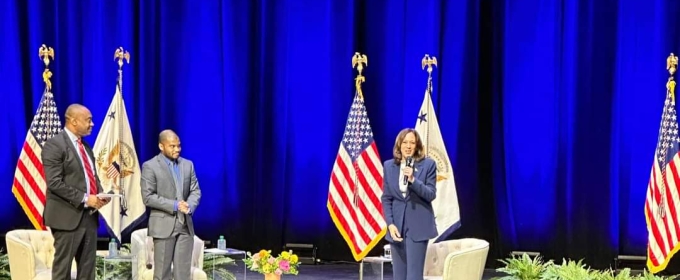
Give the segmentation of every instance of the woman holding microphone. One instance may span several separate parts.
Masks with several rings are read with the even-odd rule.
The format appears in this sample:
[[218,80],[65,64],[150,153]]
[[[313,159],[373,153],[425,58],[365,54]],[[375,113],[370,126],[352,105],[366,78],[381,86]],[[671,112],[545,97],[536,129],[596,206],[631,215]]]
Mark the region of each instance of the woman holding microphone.
[[390,243],[393,266],[393,280],[422,280],[423,276],[426,251],[429,239],[437,236],[434,214],[431,202],[436,198],[436,163],[431,158],[426,158],[423,143],[418,133],[414,129],[406,128],[399,133],[396,139],[393,151],[393,158],[384,162],[383,171],[383,194],[381,198],[385,219],[388,226],[388,231],[386,238]]

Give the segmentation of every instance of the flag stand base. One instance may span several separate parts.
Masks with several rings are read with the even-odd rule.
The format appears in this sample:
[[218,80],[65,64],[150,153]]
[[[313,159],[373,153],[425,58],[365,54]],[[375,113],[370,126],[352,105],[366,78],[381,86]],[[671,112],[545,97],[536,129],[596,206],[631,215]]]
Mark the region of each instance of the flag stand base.
[[311,264],[316,265],[319,261],[316,256],[317,252],[317,248],[315,245],[311,244],[286,243],[284,246],[284,251],[292,250],[298,257],[299,262],[302,264]]
[[520,251],[511,251],[510,254],[511,256],[516,257],[520,257],[525,254],[533,258],[540,255],[540,253],[538,252]]
[[644,269],[647,260],[646,256],[624,255],[617,255],[614,260],[614,269],[617,270],[623,267],[625,268],[638,269]]

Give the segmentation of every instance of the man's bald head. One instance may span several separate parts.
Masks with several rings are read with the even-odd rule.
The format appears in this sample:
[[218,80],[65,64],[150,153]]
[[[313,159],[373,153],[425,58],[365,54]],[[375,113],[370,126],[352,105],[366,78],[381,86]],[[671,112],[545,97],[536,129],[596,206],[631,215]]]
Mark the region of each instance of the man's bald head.
[[162,154],[168,158],[172,160],[178,160],[181,150],[181,143],[178,136],[174,131],[168,129],[162,131],[159,135],[159,148]]
[[86,107],[80,104],[72,104],[67,107],[65,114],[65,117],[67,120],[76,118],[77,116],[89,111]]
[[159,143],[164,143],[172,139],[177,138],[178,138],[177,134],[173,131],[169,129],[165,129],[167,130],[163,130],[159,135]]
[[79,137],[83,137],[91,134],[92,129],[94,125],[92,121],[92,115],[88,108],[80,104],[72,104],[67,107],[65,115],[66,122],[65,123],[65,127],[74,134]]

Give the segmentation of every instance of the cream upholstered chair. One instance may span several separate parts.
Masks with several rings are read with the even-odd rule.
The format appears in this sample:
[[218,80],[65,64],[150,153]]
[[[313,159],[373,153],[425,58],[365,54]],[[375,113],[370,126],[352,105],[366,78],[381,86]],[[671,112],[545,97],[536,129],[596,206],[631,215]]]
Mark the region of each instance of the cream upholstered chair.
[[[132,267],[132,278],[135,280],[152,280],[153,278],[154,263],[153,256],[153,242],[152,238],[147,236],[147,228],[135,230],[131,236],[131,254],[136,255],[138,260],[137,265]],[[207,274],[202,270],[204,255],[204,241],[194,235],[194,244],[191,269],[192,280],[207,280]]]
[[[33,230],[11,230],[6,235],[6,243],[11,275],[11,279],[42,280],[47,280],[51,279],[51,270],[54,257],[54,241],[53,237],[49,231]],[[76,280],[76,264],[73,260],[71,278]]]
[[428,245],[424,271],[425,279],[460,280],[465,280],[482,279],[484,269],[489,249],[489,243],[484,240],[472,238],[464,238],[466,239],[450,240]]

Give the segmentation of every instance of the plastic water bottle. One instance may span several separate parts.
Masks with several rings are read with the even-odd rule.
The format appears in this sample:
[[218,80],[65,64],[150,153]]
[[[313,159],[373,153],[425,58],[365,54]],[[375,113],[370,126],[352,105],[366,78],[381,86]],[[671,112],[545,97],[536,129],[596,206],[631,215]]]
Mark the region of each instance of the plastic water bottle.
[[108,246],[108,253],[110,258],[117,257],[118,253],[117,243],[116,242],[114,238],[111,238],[110,242]]
[[225,250],[226,252],[226,240],[225,240],[223,235],[220,235],[219,240],[217,242],[217,248],[220,250]]

